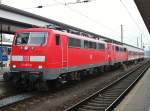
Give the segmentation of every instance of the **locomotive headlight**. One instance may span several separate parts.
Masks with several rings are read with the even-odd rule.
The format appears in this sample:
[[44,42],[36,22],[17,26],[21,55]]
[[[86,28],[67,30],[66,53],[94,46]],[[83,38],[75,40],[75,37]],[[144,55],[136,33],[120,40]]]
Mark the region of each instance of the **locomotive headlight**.
[[14,68],[16,68],[16,65],[11,66]]
[[28,47],[26,46],[25,45],[24,50],[28,50]]
[[38,69],[42,69],[43,68],[41,64],[40,66],[39,64]]

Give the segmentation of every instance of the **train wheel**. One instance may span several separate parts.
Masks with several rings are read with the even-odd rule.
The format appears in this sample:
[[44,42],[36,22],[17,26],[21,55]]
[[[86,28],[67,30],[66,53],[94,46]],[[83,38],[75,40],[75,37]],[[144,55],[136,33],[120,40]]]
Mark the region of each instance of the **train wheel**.
[[35,85],[36,89],[39,91],[48,91],[49,88],[48,87],[46,82],[44,81],[40,81],[42,82],[37,82]]
[[12,77],[11,76],[9,72],[5,72],[3,75],[4,80],[7,81],[11,80]]

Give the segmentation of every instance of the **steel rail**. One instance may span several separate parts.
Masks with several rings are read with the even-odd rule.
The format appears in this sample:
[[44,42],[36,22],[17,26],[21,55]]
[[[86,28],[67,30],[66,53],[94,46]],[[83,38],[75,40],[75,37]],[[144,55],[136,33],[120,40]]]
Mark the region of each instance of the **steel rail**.
[[[31,98],[37,95],[38,94],[32,93],[23,93],[25,94],[20,94],[13,96],[7,97],[3,99],[0,100],[0,109],[5,108],[8,106],[13,105],[20,102]],[[88,99],[90,99],[96,96],[96,94],[100,94],[99,93],[107,88],[112,86],[116,81],[120,81],[122,79],[126,76],[138,69],[140,66],[138,67],[136,67],[135,70],[131,69],[133,70],[129,71],[127,75],[125,75],[122,77],[118,79],[109,85],[105,87],[99,91],[93,94],[92,96],[88,97]],[[76,106],[76,105],[72,107],[64,111],[72,111],[72,108]],[[86,101],[84,100],[82,101],[80,102],[82,103]],[[81,104],[78,103],[77,105],[79,106]],[[112,107],[111,105],[110,107]]]
[[[80,102],[76,104],[65,110],[66,111],[98,111],[108,111],[113,109],[117,104],[127,93],[139,79],[149,67],[150,65],[149,61],[145,62],[141,65],[133,70],[133,68],[131,71],[127,72],[127,74],[113,82],[109,85],[98,91],[86,98]],[[117,89],[113,89],[114,86],[117,87],[117,84],[121,83],[121,81],[126,81],[129,83],[126,87],[122,86]],[[132,80],[133,81],[128,82],[130,81],[128,80],[131,80]],[[138,72],[138,75],[135,74]],[[127,79],[125,78],[130,77]],[[129,76],[132,75],[131,77]],[[134,79],[135,77],[136,79]],[[120,91],[122,92],[119,92]]]
[[120,99],[124,99],[122,98],[126,96],[125,95],[132,89],[130,88],[134,88],[133,87],[144,74],[150,66],[150,64],[146,67],[145,68],[141,73],[129,87],[116,99],[105,111],[109,111],[116,107],[116,105],[122,100]]

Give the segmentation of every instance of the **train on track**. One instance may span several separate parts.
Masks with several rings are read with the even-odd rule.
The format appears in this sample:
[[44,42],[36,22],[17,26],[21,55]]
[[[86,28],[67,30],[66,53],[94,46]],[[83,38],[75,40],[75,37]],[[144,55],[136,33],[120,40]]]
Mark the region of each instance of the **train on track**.
[[79,80],[88,74],[90,74],[94,71],[99,70],[103,70],[114,66],[120,64],[124,63],[128,63],[132,61],[138,61],[144,58],[144,50],[133,46],[121,43],[113,42],[109,42],[102,39],[96,39],[77,34],[73,34],[65,31],[62,31],[50,28],[30,28],[28,29],[21,29],[16,31],[14,39],[12,46],[10,60],[10,72],[4,73],[4,79],[11,82],[16,86],[21,87],[35,87],[39,89],[45,88],[48,81],[56,80],[59,82],[63,82],[73,80]]

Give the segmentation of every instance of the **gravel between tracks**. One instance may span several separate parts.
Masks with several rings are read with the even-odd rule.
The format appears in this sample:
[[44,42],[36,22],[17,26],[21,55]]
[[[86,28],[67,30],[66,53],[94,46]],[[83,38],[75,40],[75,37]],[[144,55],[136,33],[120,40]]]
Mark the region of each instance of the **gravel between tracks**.
[[[45,96],[43,97],[40,96],[24,102],[19,103],[16,105],[12,107],[12,106],[8,109],[3,111],[62,111],[67,108],[83,99],[91,94],[96,91],[102,88],[106,85],[117,79],[117,78],[121,76],[121,72],[123,72],[123,69],[119,69],[117,70],[109,72],[101,73],[100,72],[100,76],[92,78],[92,79],[82,81],[78,83],[74,84],[70,86],[65,87],[62,89],[55,92],[51,92]],[[135,65],[131,65],[127,70],[132,68]]]

